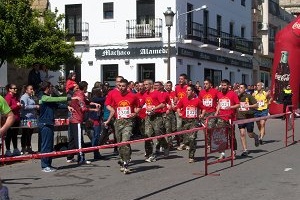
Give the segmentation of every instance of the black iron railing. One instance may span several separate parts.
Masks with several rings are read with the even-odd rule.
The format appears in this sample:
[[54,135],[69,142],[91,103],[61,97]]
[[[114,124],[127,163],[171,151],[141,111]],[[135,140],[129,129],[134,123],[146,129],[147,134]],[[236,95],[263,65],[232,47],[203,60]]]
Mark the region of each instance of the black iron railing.
[[162,19],[156,18],[155,19],[151,19],[150,18],[149,23],[146,23],[138,24],[136,20],[126,20],[126,37],[127,39],[144,38],[158,38],[162,37]]

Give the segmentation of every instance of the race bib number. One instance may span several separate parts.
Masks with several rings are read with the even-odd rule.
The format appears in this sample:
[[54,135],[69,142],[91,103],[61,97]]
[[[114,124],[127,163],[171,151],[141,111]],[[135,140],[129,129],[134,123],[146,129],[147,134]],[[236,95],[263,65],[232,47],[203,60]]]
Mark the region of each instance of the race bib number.
[[258,103],[258,107],[263,107],[265,104],[264,100],[261,100],[256,103]]
[[196,118],[197,116],[197,109],[194,107],[186,107],[186,117],[189,118]]
[[239,111],[249,111],[249,103],[247,102],[240,102],[240,106]]
[[212,107],[213,105],[213,99],[211,98],[205,98],[207,99],[203,99],[203,105],[207,107]]
[[124,107],[117,107],[117,117],[118,119],[125,118],[129,118],[131,114],[131,108],[128,106]]
[[228,99],[220,99],[219,102],[221,110],[222,109],[226,109],[224,108],[230,107],[230,100]]

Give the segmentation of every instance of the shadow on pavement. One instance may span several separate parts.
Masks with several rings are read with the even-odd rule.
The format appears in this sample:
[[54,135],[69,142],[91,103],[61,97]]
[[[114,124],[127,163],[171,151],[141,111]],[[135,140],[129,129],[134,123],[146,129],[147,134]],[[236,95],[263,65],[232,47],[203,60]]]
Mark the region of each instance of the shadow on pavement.
[[20,178],[18,179],[2,179],[2,183],[5,184],[9,184],[24,185],[29,185],[33,183],[21,182],[16,182],[16,181],[31,180],[38,180],[42,178]]
[[153,165],[149,166],[142,166],[131,168],[130,167],[131,172],[130,174],[136,173],[143,172],[150,170],[155,170],[160,168],[164,168],[164,167],[157,165]]

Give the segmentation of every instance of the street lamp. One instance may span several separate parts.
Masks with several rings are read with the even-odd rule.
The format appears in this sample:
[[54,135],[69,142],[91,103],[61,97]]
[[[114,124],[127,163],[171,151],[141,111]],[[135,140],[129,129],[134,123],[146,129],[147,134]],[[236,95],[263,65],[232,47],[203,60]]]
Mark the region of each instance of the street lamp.
[[173,22],[175,13],[171,10],[171,7],[169,7],[168,6],[167,11],[164,12],[166,26],[168,27],[168,51],[167,68],[167,80],[170,80],[170,34],[171,26],[173,26]]

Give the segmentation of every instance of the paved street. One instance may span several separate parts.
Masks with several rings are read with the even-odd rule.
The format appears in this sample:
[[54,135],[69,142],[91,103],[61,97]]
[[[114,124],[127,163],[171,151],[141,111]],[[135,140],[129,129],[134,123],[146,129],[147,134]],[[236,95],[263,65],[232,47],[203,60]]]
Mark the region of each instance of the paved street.
[[[283,142],[285,125],[283,120],[273,119],[267,122],[266,144],[255,148],[253,140],[248,138],[248,149],[252,151],[247,158],[236,158],[234,167],[230,167],[230,161],[208,167],[212,175],[204,176],[203,147],[204,143],[202,134],[199,135],[196,155],[197,163],[188,164],[187,151],[172,151],[169,158],[162,158],[154,163],[145,163],[144,158],[143,144],[136,144],[132,146],[133,151],[131,167],[133,173],[126,175],[120,172],[117,162],[117,157],[112,154],[113,149],[102,150],[105,160],[94,161],[92,165],[78,166],[74,164],[67,164],[64,158],[56,158],[52,164],[60,169],[54,173],[42,173],[39,160],[14,163],[0,167],[0,171],[3,182],[9,189],[11,199],[27,200],[32,199],[60,199],[69,200],[92,199],[125,199],[183,199],[236,200],[242,199],[249,200],[298,200],[300,195],[300,160],[299,156],[300,148],[300,143],[284,148]],[[300,126],[299,119],[296,119],[296,140],[300,140]],[[238,146],[238,156],[242,153],[237,130]],[[211,159],[215,159],[219,154],[213,154]],[[86,157],[91,158],[93,154],[89,153]]]

